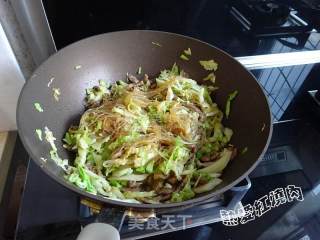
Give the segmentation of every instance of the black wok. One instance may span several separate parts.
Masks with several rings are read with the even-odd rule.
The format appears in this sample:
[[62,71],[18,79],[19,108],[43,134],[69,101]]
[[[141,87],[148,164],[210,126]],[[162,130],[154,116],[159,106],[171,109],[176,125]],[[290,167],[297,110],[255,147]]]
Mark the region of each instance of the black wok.
[[[153,31],[122,31],[95,36],[75,43],[61,50],[52,56],[40,66],[26,83],[21,93],[17,110],[17,121],[19,134],[25,147],[33,160],[51,177],[64,186],[84,196],[108,204],[125,207],[142,208],[164,208],[184,206],[205,200],[226,191],[235,185],[248,175],[256,166],[264,153],[270,140],[272,129],[271,115],[266,97],[256,80],[243,66],[228,54],[210,45],[195,39],[175,34]],[[223,110],[225,105],[228,93],[238,89],[239,94],[233,103],[229,120],[225,120],[225,125],[232,128],[234,132],[232,143],[240,150],[247,147],[248,151],[232,160],[223,173],[223,182],[214,190],[187,201],[178,203],[154,204],[138,204],[121,202],[90,194],[67,182],[63,177],[64,173],[49,157],[50,147],[46,141],[40,142],[35,133],[35,129],[47,126],[51,129],[57,139],[56,143],[60,154],[62,158],[69,157],[68,153],[62,146],[62,139],[67,129],[72,123],[76,124],[84,110],[85,89],[97,85],[99,79],[113,82],[124,78],[126,72],[135,73],[140,65],[144,72],[155,76],[160,70],[171,67],[174,61],[195,80],[203,79],[208,73],[199,64],[199,60],[208,60],[213,58],[219,65],[216,75],[216,85],[220,88],[214,95],[214,100]],[[181,52],[190,47],[193,54],[188,62],[179,58]],[[60,101],[56,102],[52,96],[52,87],[61,89]],[[34,102],[39,102],[44,109],[42,113],[35,111]],[[48,82],[54,77],[50,87],[48,87]],[[43,162],[40,158],[47,158],[48,162]]]

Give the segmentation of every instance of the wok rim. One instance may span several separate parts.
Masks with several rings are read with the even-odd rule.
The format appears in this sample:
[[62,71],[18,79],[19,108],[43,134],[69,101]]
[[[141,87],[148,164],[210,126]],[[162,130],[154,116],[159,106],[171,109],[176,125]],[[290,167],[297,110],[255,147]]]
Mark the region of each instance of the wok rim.
[[68,45],[53,54],[37,67],[29,79],[31,79],[40,66],[46,63],[50,58],[59,54],[65,49],[73,46],[81,42],[96,38],[100,38],[106,35],[130,32],[142,32],[159,33],[186,39],[198,42],[216,50],[220,52],[240,66],[253,78],[261,91],[267,107],[269,116],[269,122],[264,124],[269,127],[268,137],[263,149],[256,160],[245,173],[244,173],[235,180],[222,188],[216,191],[211,192],[202,196],[195,197],[191,199],[182,202],[153,204],[139,203],[131,203],[112,199],[104,197],[101,195],[97,195],[91,194],[67,182],[54,174],[48,169],[43,167],[42,162],[39,156],[34,155],[27,143],[23,136],[24,134],[21,127],[23,124],[20,120],[20,115],[19,111],[22,100],[22,94],[28,82],[27,80],[20,93],[16,111],[16,117],[18,132],[21,140],[30,157],[51,179],[70,190],[84,197],[106,204],[118,207],[141,209],[161,209],[178,207],[197,204],[210,198],[226,192],[239,183],[253,171],[262,159],[270,143],[273,131],[273,126],[271,109],[269,105],[268,99],[262,87],[253,74],[238,61],[228,53],[208,43],[198,39],[180,34],[169,32],[153,30],[125,30],[123,31],[117,31],[100,34],[85,38]]

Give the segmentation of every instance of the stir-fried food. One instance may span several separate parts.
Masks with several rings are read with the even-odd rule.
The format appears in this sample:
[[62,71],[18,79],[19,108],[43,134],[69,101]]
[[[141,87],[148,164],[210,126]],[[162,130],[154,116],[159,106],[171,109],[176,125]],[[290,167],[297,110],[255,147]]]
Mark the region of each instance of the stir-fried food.
[[210,191],[223,181],[220,178],[222,171],[236,154],[236,149],[229,143],[233,133],[232,130],[222,125],[223,113],[213,101],[210,96],[212,89],[207,86],[202,86],[188,77],[174,65],[171,70],[163,70],[156,79],[149,79],[147,75],[140,80],[131,75],[127,75],[128,81],[119,81],[114,84],[109,85],[102,81],[97,86],[87,90],[87,109],[82,116],[79,125],[70,127],[64,138],[64,147],[71,151],[75,152],[76,157],[66,176],[70,182],[93,194],[97,194],[114,199],[133,202],[155,203],[166,202],[178,202],[193,198],[197,194]]

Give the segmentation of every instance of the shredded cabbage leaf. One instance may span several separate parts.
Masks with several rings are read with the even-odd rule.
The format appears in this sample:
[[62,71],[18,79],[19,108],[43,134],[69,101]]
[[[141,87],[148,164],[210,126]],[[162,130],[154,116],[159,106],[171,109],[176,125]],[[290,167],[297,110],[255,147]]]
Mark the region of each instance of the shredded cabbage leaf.
[[158,47],[162,47],[162,45],[160,43],[156,42],[151,42],[152,44]]
[[184,50],[184,54],[189,56],[193,55],[192,54],[191,48],[187,48],[189,49]]
[[55,144],[56,139],[54,136],[52,131],[46,126],[45,125],[44,132],[46,141],[50,144],[51,147],[50,154],[51,159],[59,166],[67,172],[69,171],[69,163],[68,159],[61,159],[57,152],[58,150]]
[[184,186],[182,190],[178,192],[174,192],[172,195],[171,201],[174,202],[180,202],[188,200],[194,197],[195,195],[195,193],[192,188],[190,182],[190,178],[189,176],[187,182]]
[[43,112],[44,111],[41,105],[41,104],[36,102],[35,104],[34,102],[34,105],[35,109],[39,112]]
[[137,71],[137,75],[138,73],[139,75],[142,74],[142,67],[140,65]]
[[189,59],[186,55],[182,54],[181,53],[180,58],[183,60],[188,61]]
[[237,90],[233,92],[228,95],[228,98],[226,103],[225,112],[226,118],[229,118],[230,113],[231,109],[231,103],[236,97],[238,93],[238,91]]
[[208,81],[208,80],[212,82],[213,83],[215,83],[215,77],[214,73],[210,73],[204,78],[203,79],[204,81]]
[[53,91],[53,96],[55,100],[55,101],[59,101],[59,96],[61,95],[60,88],[54,88],[52,89]]
[[36,129],[35,131],[40,141],[44,140],[42,138],[42,130],[40,129]]
[[199,62],[202,67],[206,70],[208,71],[212,71],[212,70],[216,71],[218,67],[218,63],[217,63],[213,60],[200,60]]

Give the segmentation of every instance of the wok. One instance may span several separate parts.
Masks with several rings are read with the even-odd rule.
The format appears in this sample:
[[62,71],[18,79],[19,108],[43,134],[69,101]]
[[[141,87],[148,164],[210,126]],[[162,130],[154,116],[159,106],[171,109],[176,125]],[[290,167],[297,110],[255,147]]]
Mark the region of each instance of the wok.
[[[265,152],[270,140],[272,129],[270,109],[266,98],[260,86],[252,74],[245,69],[241,64],[225,52],[208,44],[192,38],[176,34],[154,31],[133,30],[109,33],[88,38],[70,45],[54,54],[38,68],[24,86],[20,95],[17,110],[17,122],[19,134],[26,149],[32,158],[42,169],[47,174],[59,183],[83,196],[111,205],[143,209],[155,209],[177,207],[195,204],[227,191],[248,175],[256,166]],[[214,93],[213,99],[223,110],[229,93],[238,90],[239,94],[233,103],[229,120],[224,120],[224,124],[235,131],[231,142],[240,150],[248,147],[246,154],[240,154],[228,164],[223,173],[223,182],[212,191],[197,196],[193,199],[177,203],[153,204],[142,204],[121,202],[90,194],[71,184],[65,180],[63,171],[49,157],[50,145],[45,141],[39,141],[34,129],[48,127],[57,139],[56,144],[60,155],[62,159],[70,157],[69,153],[62,147],[62,139],[66,131],[71,124],[77,124],[84,109],[85,89],[97,85],[100,79],[113,82],[124,78],[127,72],[134,74],[141,65],[144,72],[156,76],[161,69],[170,68],[175,62],[193,79],[201,81],[208,73],[199,64],[199,60],[208,60],[213,58],[219,65],[216,75],[216,84],[220,89]],[[189,61],[185,61],[179,58],[181,52],[189,47],[193,50]],[[60,100],[55,102],[52,92],[52,88],[59,88],[61,92]],[[42,106],[44,111],[42,113],[35,111],[34,102],[39,102]],[[45,163],[41,158],[47,158]],[[49,88],[47,84],[52,80]]]

